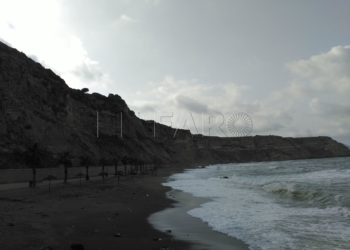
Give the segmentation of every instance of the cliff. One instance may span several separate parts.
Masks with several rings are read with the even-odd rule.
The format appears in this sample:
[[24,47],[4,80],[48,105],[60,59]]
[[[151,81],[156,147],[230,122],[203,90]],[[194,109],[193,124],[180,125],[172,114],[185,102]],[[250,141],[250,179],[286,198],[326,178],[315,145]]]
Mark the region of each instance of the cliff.
[[57,166],[57,156],[64,151],[70,151],[74,157],[73,165],[79,165],[79,156],[88,155],[95,161],[100,158],[110,159],[126,155],[144,159],[147,163],[156,159],[161,160],[164,164],[175,163],[191,163],[204,164],[226,162],[240,162],[296,159],[350,156],[350,149],[328,137],[300,138],[284,138],[276,136],[261,136],[234,138],[204,137],[193,137],[188,130],[178,130],[174,139],[175,129],[159,124],[137,118],[120,96],[111,94],[107,97],[96,93],[89,94],[79,90],[69,88],[63,80],[49,69],[46,69],[22,53],[0,42],[0,168],[25,168],[25,153],[34,143],[38,143],[42,160],[43,167],[50,167]]

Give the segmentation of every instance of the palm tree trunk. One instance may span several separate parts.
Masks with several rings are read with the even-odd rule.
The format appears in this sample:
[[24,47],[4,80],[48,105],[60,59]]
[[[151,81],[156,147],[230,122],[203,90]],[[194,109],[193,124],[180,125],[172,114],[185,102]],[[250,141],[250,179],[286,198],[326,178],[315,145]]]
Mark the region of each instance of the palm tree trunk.
[[102,165],[102,173],[103,183],[104,181],[105,176],[104,171],[104,165]]
[[32,186],[35,187],[36,185],[36,168],[37,167],[33,166],[33,182]]
[[67,172],[67,166],[65,166],[65,170],[64,175],[65,173],[64,178],[64,182],[66,185],[67,181],[67,176],[68,172],[67,174],[68,170]]
[[86,180],[89,180],[89,175],[88,166],[86,166]]

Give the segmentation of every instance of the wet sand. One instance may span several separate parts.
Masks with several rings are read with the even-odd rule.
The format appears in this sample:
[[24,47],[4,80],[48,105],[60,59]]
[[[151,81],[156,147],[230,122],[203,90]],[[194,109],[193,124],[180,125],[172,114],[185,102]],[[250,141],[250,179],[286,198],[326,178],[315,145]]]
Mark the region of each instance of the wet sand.
[[193,249],[200,250],[218,249],[223,250],[249,250],[248,246],[242,241],[213,230],[205,223],[199,219],[191,216],[187,212],[190,210],[201,206],[200,205],[211,201],[210,199],[194,197],[193,195],[174,189],[167,193],[168,198],[176,200],[175,207],[166,209],[153,214],[149,218],[150,223],[153,224],[155,228],[161,231],[164,231],[171,227],[172,231],[172,235],[177,239],[188,241],[193,243]]
[[[183,168],[170,167],[159,170],[157,176],[147,175],[140,179],[136,176],[133,180],[129,177],[122,177],[118,187],[116,177],[107,177],[104,183],[100,180],[83,181],[80,188],[78,182],[72,182],[68,185],[60,184],[52,185],[50,194],[46,185],[35,188],[26,188],[2,191],[0,193],[0,249],[40,249],[45,250],[44,246],[49,246],[53,249],[69,249],[73,243],[83,244],[86,250],[115,249],[214,249],[206,243],[199,245],[201,236],[195,238],[193,234],[185,239],[173,234],[174,228],[156,230],[148,221],[149,216],[157,212],[178,206],[175,200],[167,198],[166,193],[170,191],[170,187],[165,187],[160,184],[166,181],[169,175],[182,171]],[[201,225],[197,229],[206,228],[207,232],[202,236],[208,238],[208,232],[211,238],[214,232],[204,223],[198,220]],[[237,247],[242,246],[238,240],[230,249],[242,249]],[[178,216],[186,215],[185,211],[178,211]],[[187,230],[185,223],[183,229],[178,227],[175,231]],[[173,230],[168,234],[166,230]],[[192,218],[185,221],[198,219]]]

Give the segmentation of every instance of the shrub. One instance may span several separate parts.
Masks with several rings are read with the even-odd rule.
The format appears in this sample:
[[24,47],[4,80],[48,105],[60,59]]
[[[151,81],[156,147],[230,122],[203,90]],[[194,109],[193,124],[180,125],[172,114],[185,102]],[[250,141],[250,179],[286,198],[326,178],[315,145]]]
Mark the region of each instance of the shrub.
[[84,88],[80,90],[84,93],[90,92],[89,91],[89,89],[88,88]]

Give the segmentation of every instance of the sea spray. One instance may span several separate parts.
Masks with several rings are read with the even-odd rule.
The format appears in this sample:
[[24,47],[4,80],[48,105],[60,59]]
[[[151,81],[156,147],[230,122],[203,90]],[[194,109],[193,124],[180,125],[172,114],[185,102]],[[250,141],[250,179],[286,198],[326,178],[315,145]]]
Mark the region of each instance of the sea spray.
[[240,239],[249,244],[250,249],[346,249],[350,249],[350,196],[349,192],[350,184],[350,158],[333,158],[331,159],[322,159],[236,164],[223,164],[209,166],[205,168],[188,170],[184,173],[173,175],[170,182],[163,184],[201,197],[211,198],[213,200],[187,213],[206,222],[215,230]]

